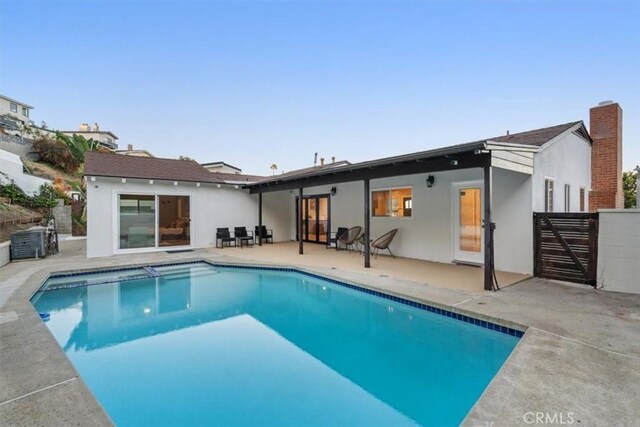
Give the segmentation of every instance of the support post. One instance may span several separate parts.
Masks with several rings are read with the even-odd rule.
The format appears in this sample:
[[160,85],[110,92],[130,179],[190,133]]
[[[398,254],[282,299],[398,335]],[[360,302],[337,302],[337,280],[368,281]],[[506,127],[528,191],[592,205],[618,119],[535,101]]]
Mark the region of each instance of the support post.
[[303,212],[303,188],[301,187],[299,188],[298,209],[298,228],[299,250],[299,254],[303,255],[303,232],[302,228]]
[[369,179],[365,179],[364,182],[364,244],[364,268],[370,268],[370,183]]
[[485,160],[483,168],[484,182],[484,290],[493,290],[493,274],[494,264],[493,255],[492,226],[491,205],[492,175],[491,158],[489,154]]
[[262,224],[263,226],[262,219],[262,201],[263,193],[259,193],[258,196],[258,238],[258,245],[262,247]]

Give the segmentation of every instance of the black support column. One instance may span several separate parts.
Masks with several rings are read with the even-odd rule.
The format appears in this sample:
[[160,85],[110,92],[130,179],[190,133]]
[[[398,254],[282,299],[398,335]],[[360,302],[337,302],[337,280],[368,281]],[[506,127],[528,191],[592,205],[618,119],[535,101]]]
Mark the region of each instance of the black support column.
[[262,228],[262,201],[263,193],[259,193],[258,196],[258,238],[258,245],[262,247],[262,232],[261,234]]
[[365,179],[364,182],[364,244],[364,268],[370,268],[370,205],[370,183],[369,179]]
[[483,168],[484,176],[484,290],[493,290],[493,271],[494,267],[493,252],[492,229],[491,202],[492,198],[491,194],[492,186],[492,171],[490,154],[489,153],[485,159]]
[[298,211],[298,218],[297,218],[299,246],[299,254],[303,254],[303,232],[302,228],[303,212],[303,188],[301,187],[299,188]]

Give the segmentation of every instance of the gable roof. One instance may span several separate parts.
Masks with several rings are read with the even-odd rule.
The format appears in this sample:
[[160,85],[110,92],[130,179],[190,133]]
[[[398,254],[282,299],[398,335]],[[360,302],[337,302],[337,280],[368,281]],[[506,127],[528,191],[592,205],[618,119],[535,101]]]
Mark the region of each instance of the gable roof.
[[91,176],[159,180],[208,183],[241,183],[248,184],[256,181],[258,177],[236,174],[213,173],[194,161],[160,158],[155,158],[132,156],[128,156],[112,153],[88,152],[85,156],[84,176]]
[[549,127],[495,137],[486,139],[487,141],[504,143],[525,145],[541,147],[563,133],[575,127],[580,136],[590,142],[591,142],[590,138],[582,121],[576,121]]

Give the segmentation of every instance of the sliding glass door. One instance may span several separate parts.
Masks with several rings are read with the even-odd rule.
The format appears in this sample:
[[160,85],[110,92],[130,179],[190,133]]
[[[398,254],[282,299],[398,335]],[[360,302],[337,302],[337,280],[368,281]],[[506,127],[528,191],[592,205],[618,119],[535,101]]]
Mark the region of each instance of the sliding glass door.
[[190,200],[189,196],[176,196],[128,194],[118,194],[118,249],[134,249],[191,245],[191,239]]

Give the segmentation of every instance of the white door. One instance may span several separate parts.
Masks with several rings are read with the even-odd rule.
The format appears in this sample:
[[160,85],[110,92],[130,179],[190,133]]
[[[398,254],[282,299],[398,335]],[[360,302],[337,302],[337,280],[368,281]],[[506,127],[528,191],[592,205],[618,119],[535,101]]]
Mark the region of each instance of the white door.
[[453,245],[454,251],[453,256],[455,262],[469,263],[474,264],[483,264],[484,260],[483,251],[484,238],[482,225],[483,211],[483,185],[482,181],[452,183],[452,189],[453,213]]

